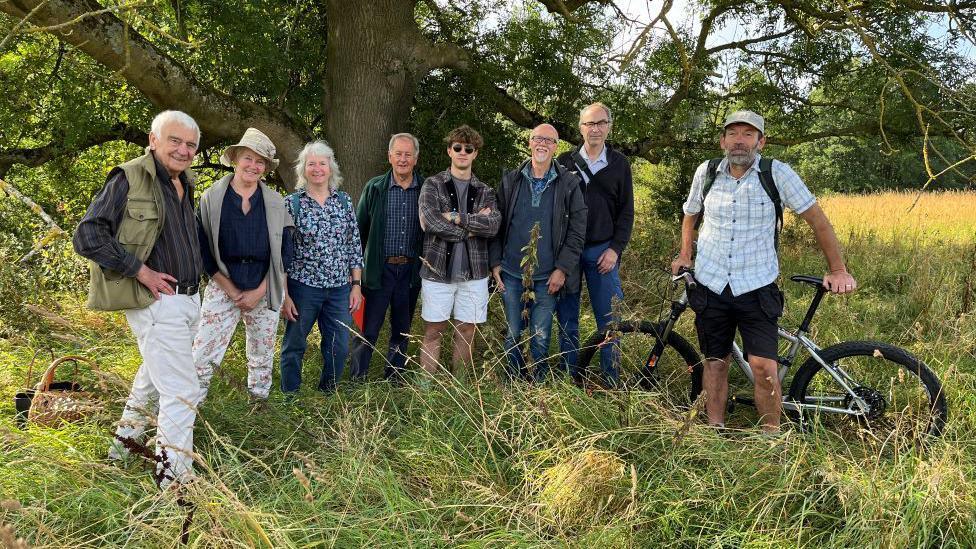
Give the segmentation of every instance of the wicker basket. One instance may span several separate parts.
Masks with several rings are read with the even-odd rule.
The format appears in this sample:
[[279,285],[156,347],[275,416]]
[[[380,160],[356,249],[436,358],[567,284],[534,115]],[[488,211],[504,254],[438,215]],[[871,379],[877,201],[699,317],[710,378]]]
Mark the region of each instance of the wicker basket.
[[[94,392],[84,390],[76,381],[79,362],[87,364],[93,372],[98,372],[95,363],[88,358],[69,355],[54,360],[47,369],[31,394],[28,422],[39,425],[55,426],[63,422],[72,422],[80,420],[101,408]],[[55,381],[54,377],[58,367],[68,362],[74,363],[73,373],[69,381]]]

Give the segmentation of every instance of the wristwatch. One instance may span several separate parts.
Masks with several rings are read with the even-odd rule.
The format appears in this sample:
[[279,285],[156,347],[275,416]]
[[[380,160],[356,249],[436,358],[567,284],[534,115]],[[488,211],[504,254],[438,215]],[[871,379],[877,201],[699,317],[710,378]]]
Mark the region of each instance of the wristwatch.
[[361,286],[361,280],[357,280],[355,279],[351,281],[351,284],[354,286]]
[[457,224],[459,221],[459,216],[458,212],[454,211],[453,210],[450,214],[451,220],[452,223]]

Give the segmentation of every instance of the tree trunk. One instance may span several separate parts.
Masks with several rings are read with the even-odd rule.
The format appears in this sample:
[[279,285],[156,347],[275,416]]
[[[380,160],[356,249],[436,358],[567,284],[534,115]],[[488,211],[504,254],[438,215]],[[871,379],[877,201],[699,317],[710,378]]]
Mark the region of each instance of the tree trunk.
[[419,32],[414,14],[415,2],[404,0],[373,0],[366,2],[350,2],[342,0],[328,0],[328,37],[323,108],[325,134],[335,153],[344,177],[343,187],[356,201],[367,179],[390,169],[387,158],[388,140],[392,134],[407,131],[411,104],[419,81],[429,69],[428,60],[420,59],[417,53],[429,45]]

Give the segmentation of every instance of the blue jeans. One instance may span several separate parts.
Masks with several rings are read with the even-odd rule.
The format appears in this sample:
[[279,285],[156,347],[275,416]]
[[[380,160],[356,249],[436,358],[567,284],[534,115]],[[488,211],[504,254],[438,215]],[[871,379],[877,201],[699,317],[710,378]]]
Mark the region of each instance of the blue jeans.
[[[526,327],[530,327],[530,354],[535,365],[535,380],[542,381],[549,375],[548,357],[553,313],[556,301],[555,296],[548,293],[548,280],[534,281],[535,301],[522,302],[523,287],[521,278],[502,272],[501,276],[505,287],[503,298],[508,326],[505,347],[508,358],[506,372],[510,379],[520,379],[527,380],[529,376],[522,348],[521,334]],[[529,320],[523,319],[522,312],[527,306],[529,311]]]
[[[599,273],[597,263],[600,256],[609,246],[610,242],[584,248],[581,257],[582,275],[585,280],[598,330],[605,330],[609,323],[620,319],[612,317],[611,302],[614,296],[623,299],[623,294],[619,271],[619,261],[610,272],[603,274]],[[569,373],[577,380],[582,373],[578,368],[580,297],[580,292],[572,293],[564,292],[556,304],[556,313],[560,328],[560,368]],[[610,386],[617,386],[619,382],[619,347],[617,339],[600,349],[600,363],[604,381]]]
[[348,352],[350,332],[348,326],[353,325],[349,309],[350,285],[331,288],[318,288],[306,285],[290,278],[287,281],[289,294],[298,312],[298,321],[287,321],[281,349],[281,391],[287,393],[298,391],[301,381],[302,360],[307,346],[307,336],[317,321],[321,337],[321,351],[323,363],[318,389],[324,391],[333,390],[337,381],[341,377]]
[[363,336],[368,344],[358,338],[354,340],[350,367],[352,379],[365,380],[367,375],[374,348],[386,316],[387,309],[390,309],[390,335],[384,375],[384,380],[404,373],[408,338],[404,335],[409,333],[421,286],[411,287],[413,265],[409,263],[405,264],[393,264],[385,263],[380,289],[363,289],[365,301],[363,325]]

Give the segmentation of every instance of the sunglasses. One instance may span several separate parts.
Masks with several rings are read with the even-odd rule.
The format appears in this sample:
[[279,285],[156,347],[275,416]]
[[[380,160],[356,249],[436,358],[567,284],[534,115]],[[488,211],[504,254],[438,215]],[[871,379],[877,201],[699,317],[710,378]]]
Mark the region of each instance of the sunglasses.
[[463,149],[466,154],[471,154],[477,149],[473,145],[467,144],[463,145],[459,143],[454,143],[452,146],[452,150],[456,153],[460,153]]

